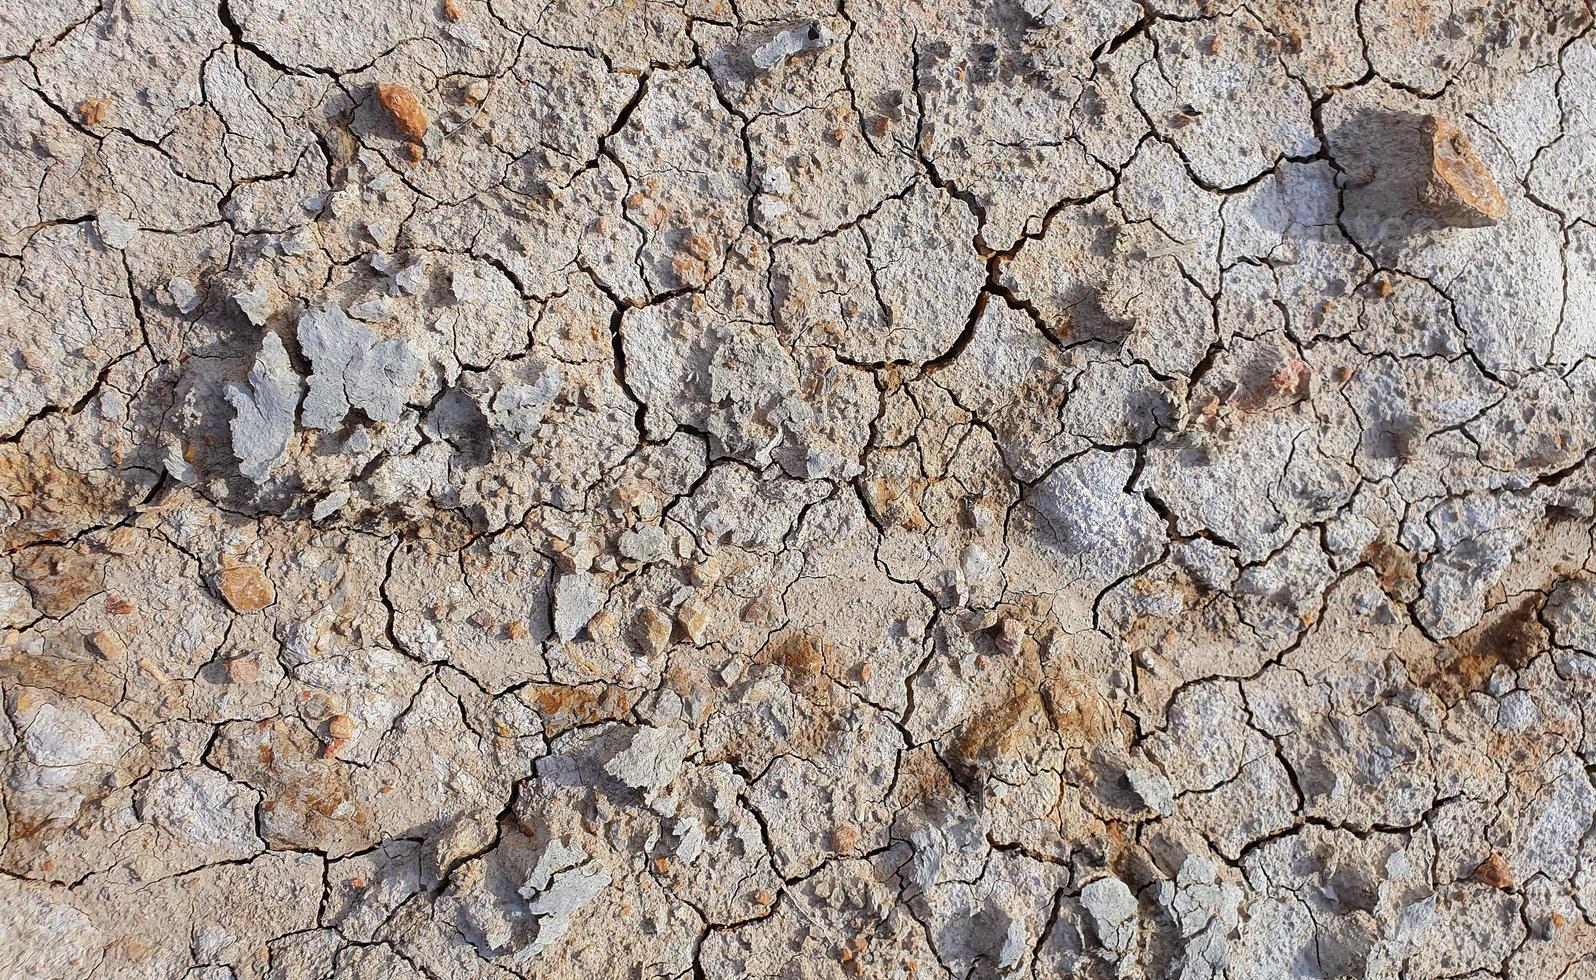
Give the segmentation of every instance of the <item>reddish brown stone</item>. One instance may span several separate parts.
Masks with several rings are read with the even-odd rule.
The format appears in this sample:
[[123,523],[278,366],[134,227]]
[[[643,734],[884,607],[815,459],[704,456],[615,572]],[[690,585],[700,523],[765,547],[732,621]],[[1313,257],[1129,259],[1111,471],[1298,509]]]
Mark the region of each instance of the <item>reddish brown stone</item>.
[[1511,888],[1514,883],[1511,871],[1504,859],[1497,852],[1492,852],[1473,872],[1475,879],[1498,889],[1504,889]]
[[1499,188],[1474,152],[1466,135],[1445,118],[1432,114],[1424,117],[1420,125],[1430,156],[1429,171],[1419,191],[1420,202],[1450,223],[1462,227],[1481,227],[1496,224],[1507,213],[1507,202]]
[[226,601],[238,613],[252,613],[272,604],[275,600],[275,592],[270,582],[259,569],[248,565],[240,565],[223,570],[217,577],[217,586]]
[[429,128],[429,119],[415,95],[402,83],[379,83],[376,87],[377,98],[390,115],[397,127],[410,139],[419,142],[424,138]]

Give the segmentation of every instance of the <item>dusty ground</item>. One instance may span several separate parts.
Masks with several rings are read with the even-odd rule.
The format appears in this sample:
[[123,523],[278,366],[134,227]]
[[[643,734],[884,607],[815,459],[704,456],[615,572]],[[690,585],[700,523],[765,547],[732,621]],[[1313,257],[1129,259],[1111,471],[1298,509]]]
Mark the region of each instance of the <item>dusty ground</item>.
[[0,1],[0,976],[113,978],[1180,977],[1578,978],[1596,976],[1596,34],[1583,1],[846,0],[831,7],[758,0],[221,0]]

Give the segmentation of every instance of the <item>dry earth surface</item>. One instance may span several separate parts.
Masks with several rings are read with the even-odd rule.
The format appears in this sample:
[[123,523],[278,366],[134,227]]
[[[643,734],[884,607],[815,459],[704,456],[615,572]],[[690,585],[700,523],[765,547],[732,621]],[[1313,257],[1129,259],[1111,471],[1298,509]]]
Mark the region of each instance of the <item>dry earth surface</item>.
[[25,978],[847,978],[1591,978],[1596,970],[1596,35],[1583,0],[837,0],[834,6],[762,0],[2,0],[0,41],[0,976]]

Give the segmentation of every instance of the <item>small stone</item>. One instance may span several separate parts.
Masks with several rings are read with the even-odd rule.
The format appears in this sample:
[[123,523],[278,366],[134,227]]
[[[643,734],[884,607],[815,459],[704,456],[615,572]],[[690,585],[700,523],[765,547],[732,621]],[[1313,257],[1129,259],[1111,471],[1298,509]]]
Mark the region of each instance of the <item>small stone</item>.
[[195,285],[186,278],[174,277],[167,282],[168,290],[178,310],[185,314],[193,311],[199,304],[199,297]]
[[669,647],[672,630],[671,619],[656,609],[646,608],[639,612],[634,623],[635,634],[641,647],[646,655],[653,656],[661,654]]
[[328,720],[327,731],[330,738],[339,741],[346,741],[354,736],[356,728],[354,720],[345,714],[335,714]]
[[346,455],[358,456],[367,453],[371,448],[372,443],[370,435],[363,427],[355,430],[349,437],[344,440],[338,451]]
[[580,573],[561,575],[555,584],[553,596],[553,623],[556,635],[563,641],[571,641],[584,629],[602,605],[605,595],[594,576]]
[[96,219],[96,229],[102,242],[109,247],[119,250],[125,249],[137,234],[139,230],[138,226],[118,215],[111,213],[100,213]]
[[217,587],[234,611],[243,614],[252,613],[271,605],[275,600],[274,589],[267,577],[258,568],[248,565],[238,565],[222,571],[217,577]]
[[1125,883],[1114,877],[1104,877],[1091,882],[1082,889],[1080,902],[1091,916],[1099,945],[1115,957],[1129,954],[1136,947],[1139,930],[1135,895]]
[[1066,19],[1068,12],[1067,6],[1057,0],[1023,0],[1021,6],[1029,17],[1036,23],[1045,27],[1055,27]]
[[833,830],[831,843],[833,852],[840,854],[850,854],[861,840],[861,833],[858,827],[850,823],[841,823]]
[[426,282],[426,273],[431,264],[430,259],[422,255],[409,265],[397,271],[393,276],[393,283],[407,295],[416,295]]
[[1147,769],[1134,767],[1126,771],[1125,776],[1127,783],[1132,791],[1148,808],[1164,816],[1172,815],[1175,809],[1173,791],[1167,778],[1161,774]]
[[750,623],[765,622],[772,613],[772,601],[768,591],[757,594],[745,605],[740,615],[743,622]]
[[819,21],[811,21],[805,24],[781,32],[753,53],[751,59],[755,67],[762,71],[768,71],[777,67],[796,54],[824,49],[836,43],[836,36]]
[[618,622],[617,618],[609,611],[602,608],[595,612],[586,625],[586,629],[589,636],[596,641],[607,642],[616,638],[617,634]]
[[367,322],[383,322],[391,319],[393,312],[393,302],[389,297],[383,296],[352,305],[348,312],[351,317]]
[[231,295],[231,298],[252,325],[259,327],[264,326],[269,316],[269,294],[264,284],[257,283],[248,290]]
[[1502,698],[1514,690],[1516,683],[1516,676],[1512,668],[1505,664],[1499,663],[1492,670],[1486,682],[1485,691],[1493,697]]
[[701,645],[708,619],[707,612],[698,601],[690,599],[683,602],[676,611],[676,620],[690,640],[695,645]]
[[626,746],[609,759],[604,766],[604,771],[629,787],[646,791],[660,789],[672,782],[682,770],[686,758],[691,751],[689,741],[680,730],[657,727],[641,727],[632,729]]
[[341,509],[348,502],[349,494],[345,489],[332,492],[315,504],[312,509],[312,521],[320,521]]
[[624,532],[619,538],[618,548],[623,557],[640,562],[655,562],[665,553],[667,545],[666,535],[663,529],[654,525],[647,525]]
[[997,646],[1003,652],[1012,656],[1019,653],[1026,637],[1026,630],[1024,625],[1021,621],[1011,618],[1006,618],[1001,622],[997,639]]
[[388,112],[397,127],[412,140],[418,142],[424,138],[429,128],[429,119],[415,95],[401,82],[379,83],[376,87],[376,94],[379,101]]
[[1498,889],[1507,889],[1512,887],[1514,883],[1511,871],[1506,862],[1499,854],[1493,851],[1473,872],[1474,879]]
[[198,480],[198,473],[192,465],[184,456],[180,447],[176,446],[170,446],[162,460],[163,467],[167,474],[180,483],[187,485],[193,485]]
[[79,116],[86,125],[95,126],[103,124],[109,118],[111,103],[106,97],[94,97],[81,101],[78,106]]
[[258,660],[252,655],[245,655],[230,659],[225,663],[229,679],[232,683],[249,683],[257,678],[259,671]]
[[125,644],[119,634],[113,630],[99,630],[87,637],[86,642],[94,652],[108,659],[116,657],[125,652]]
[[689,574],[690,578],[695,585],[709,585],[718,579],[720,572],[719,560],[712,556],[707,556],[690,567]]
[[1434,113],[1425,116],[1419,127],[1426,140],[1430,158],[1427,176],[1419,191],[1420,203],[1456,226],[1473,228],[1494,225],[1504,217],[1508,208],[1507,201],[1479,158],[1475,155],[1467,136],[1451,122]]

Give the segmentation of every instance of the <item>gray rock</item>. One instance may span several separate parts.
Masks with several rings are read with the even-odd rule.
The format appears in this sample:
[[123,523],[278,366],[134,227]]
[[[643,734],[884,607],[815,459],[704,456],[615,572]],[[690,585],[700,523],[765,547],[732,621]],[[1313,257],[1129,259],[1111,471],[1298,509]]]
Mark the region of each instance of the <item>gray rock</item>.
[[248,290],[233,294],[232,299],[252,325],[259,327],[264,326],[270,313],[269,294],[264,284],[256,283]]
[[358,409],[374,422],[397,422],[407,397],[419,379],[421,363],[401,339],[382,340],[372,328],[350,320],[338,304],[330,302],[301,316],[297,327],[301,348],[313,366],[301,421],[307,429],[339,429],[350,411]]
[[1094,880],[1082,888],[1081,903],[1091,916],[1098,944],[1110,961],[1121,964],[1121,974],[1126,973],[1126,963],[1133,962],[1139,939],[1139,928],[1135,895],[1123,881],[1111,876]]
[[679,730],[646,727],[634,730],[626,747],[605,763],[605,771],[629,787],[648,791],[657,790],[670,784],[678,775],[690,750],[689,740]]
[[656,525],[645,525],[625,532],[619,538],[618,547],[621,554],[631,560],[645,562],[657,561],[665,554],[668,542],[664,530]]
[[245,383],[228,385],[226,399],[236,412],[231,427],[233,451],[243,475],[260,484],[267,479],[274,463],[283,453],[295,430],[295,418],[300,402],[302,386],[300,376],[294,372],[280,338],[270,331],[263,336],[260,350]]
[[605,599],[605,592],[595,577],[584,573],[561,574],[553,587],[553,622],[555,634],[563,641],[572,641],[579,635],[603,604]]
[[1161,774],[1155,771],[1138,767],[1134,767],[1126,771],[1126,780],[1131,789],[1149,809],[1166,817],[1175,813],[1175,806],[1172,790],[1167,779]]
[[819,20],[810,22],[780,32],[751,55],[754,66],[762,71],[769,71],[797,54],[824,49],[837,42],[835,37]]

